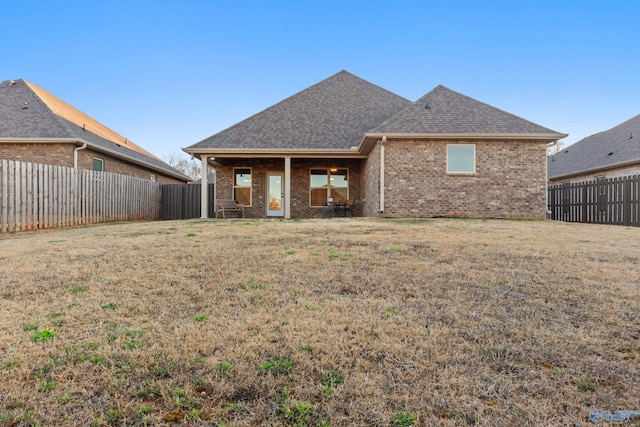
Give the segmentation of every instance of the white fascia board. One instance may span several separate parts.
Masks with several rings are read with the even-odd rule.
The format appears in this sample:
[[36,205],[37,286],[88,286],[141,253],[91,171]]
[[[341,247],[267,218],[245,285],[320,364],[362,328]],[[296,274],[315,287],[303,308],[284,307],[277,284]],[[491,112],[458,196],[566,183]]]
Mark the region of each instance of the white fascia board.
[[551,133],[366,133],[364,138],[381,138],[385,135],[388,139],[393,138],[399,138],[406,139],[410,138],[423,139],[486,139],[513,140],[511,139],[528,140],[553,141],[567,137],[569,134]]
[[199,157],[203,155],[208,156],[213,156],[217,158],[279,158],[283,157],[300,158],[343,158],[347,157],[356,158],[366,158],[356,149],[285,149],[226,149],[204,148],[197,148],[193,149],[183,149],[186,153],[194,155]]
[[539,141],[547,143],[551,143],[568,136],[568,134],[552,133],[480,133],[473,134],[468,133],[366,133],[357,148],[359,152],[365,152],[367,146],[379,139],[385,137],[388,139],[419,139],[442,140],[450,140],[454,139],[459,140],[526,140]]

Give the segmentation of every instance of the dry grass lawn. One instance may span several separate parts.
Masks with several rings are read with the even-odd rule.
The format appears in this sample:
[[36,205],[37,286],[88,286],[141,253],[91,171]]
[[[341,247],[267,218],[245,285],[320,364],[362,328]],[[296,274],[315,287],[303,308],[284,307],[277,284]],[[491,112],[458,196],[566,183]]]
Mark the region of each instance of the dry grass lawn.
[[640,229],[540,221],[478,220],[391,220],[354,218],[322,220],[199,220],[120,224],[0,235],[0,425],[47,426],[325,426],[552,426],[588,426],[591,410],[640,409]]

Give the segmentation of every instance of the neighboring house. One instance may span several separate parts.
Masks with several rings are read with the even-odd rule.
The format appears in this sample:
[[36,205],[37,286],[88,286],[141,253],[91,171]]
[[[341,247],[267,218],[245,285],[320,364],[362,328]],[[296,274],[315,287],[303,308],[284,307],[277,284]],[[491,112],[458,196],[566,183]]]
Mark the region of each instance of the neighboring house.
[[233,199],[246,205],[245,215],[255,217],[316,217],[321,215],[323,202],[331,197],[336,201],[355,200],[357,213],[366,216],[411,217],[459,216],[468,217],[521,217],[544,218],[546,210],[546,149],[548,144],[566,136],[439,86],[414,103],[346,72],[342,71],[237,124],[183,150],[202,159],[203,173],[211,165],[215,170],[216,198]]
[[548,177],[551,184],[579,182],[621,177],[631,175],[640,175],[640,114],[606,131],[589,136],[567,147],[548,157]]
[[110,172],[147,179],[155,180],[161,183],[187,183],[191,179],[150,153],[105,126],[39,87],[24,80],[10,80],[0,83],[0,159],[21,161]]

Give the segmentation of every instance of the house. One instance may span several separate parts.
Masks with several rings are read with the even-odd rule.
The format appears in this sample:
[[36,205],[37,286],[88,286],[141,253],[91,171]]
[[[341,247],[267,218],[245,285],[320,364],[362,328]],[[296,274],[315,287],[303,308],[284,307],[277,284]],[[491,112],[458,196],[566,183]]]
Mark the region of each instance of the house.
[[110,172],[147,179],[155,180],[161,183],[185,183],[191,181],[189,177],[178,171],[152,154],[41,88],[23,79],[3,81],[0,85],[0,159],[13,160]]
[[548,157],[548,177],[550,182],[554,184],[579,182],[621,177],[631,175],[640,175],[640,114],[608,130],[587,137]]
[[[415,217],[457,216],[464,217],[521,217],[544,218],[546,210],[546,145],[566,136],[440,86],[413,102],[390,92],[345,71],[342,71],[230,127],[183,150],[201,159],[204,177],[211,166],[215,171],[216,199],[234,199],[245,206],[245,215],[253,217],[321,217],[323,202],[329,199],[356,201],[357,213],[364,216]],[[207,205],[204,194],[202,206]]]

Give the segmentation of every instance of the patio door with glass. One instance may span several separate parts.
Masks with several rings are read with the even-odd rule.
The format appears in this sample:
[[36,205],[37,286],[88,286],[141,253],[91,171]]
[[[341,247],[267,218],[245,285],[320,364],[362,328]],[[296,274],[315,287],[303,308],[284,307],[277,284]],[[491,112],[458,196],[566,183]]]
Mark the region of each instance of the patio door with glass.
[[284,174],[281,172],[267,172],[267,198],[266,215],[272,217],[284,216]]

